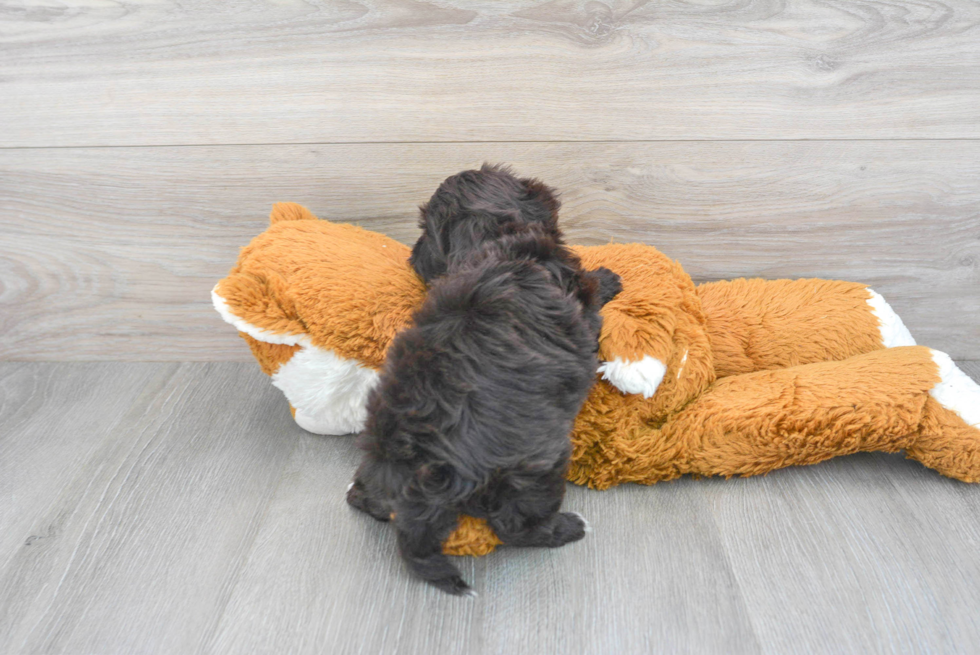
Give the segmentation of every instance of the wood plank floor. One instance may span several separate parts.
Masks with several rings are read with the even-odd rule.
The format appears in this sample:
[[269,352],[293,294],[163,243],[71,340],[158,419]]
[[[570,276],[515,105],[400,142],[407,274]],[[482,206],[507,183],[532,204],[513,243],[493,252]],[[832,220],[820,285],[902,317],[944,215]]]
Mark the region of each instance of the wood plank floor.
[[[596,530],[581,542],[556,550],[504,549],[484,559],[460,559],[464,574],[481,594],[474,600],[446,597],[410,577],[397,558],[391,529],[347,508],[342,495],[358,459],[351,438],[311,436],[295,426],[280,395],[252,363],[1,363],[0,368],[0,600],[0,653],[620,653],[965,653],[980,641],[980,487],[951,481],[898,455],[865,454],[749,479],[688,479],[647,487],[628,485],[600,493],[570,486],[566,506],[587,516]],[[980,362],[961,364],[975,378],[980,378]]]

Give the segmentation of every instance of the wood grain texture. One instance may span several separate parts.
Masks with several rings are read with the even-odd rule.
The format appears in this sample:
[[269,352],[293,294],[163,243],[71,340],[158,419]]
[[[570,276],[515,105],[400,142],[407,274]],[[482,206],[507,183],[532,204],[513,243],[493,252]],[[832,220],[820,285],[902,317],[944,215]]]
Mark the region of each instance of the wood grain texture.
[[501,0],[493,2],[394,0],[238,2],[80,2],[66,3],[6,2],[0,20],[0,115],[4,120],[0,146],[157,145],[326,142],[860,138],[980,138],[980,7],[970,0],[820,2],[815,0],[665,3],[630,0]]
[[[980,536],[980,486],[954,482],[897,455],[859,455],[747,479],[687,479],[646,487],[628,485],[600,493],[570,486],[565,505],[586,515],[595,529],[582,541],[556,550],[502,549],[486,558],[458,560],[481,597],[470,601],[441,595],[410,576],[396,557],[393,530],[347,508],[342,495],[359,458],[352,438],[311,436],[295,428],[277,391],[250,364],[2,363],[0,369],[1,472],[43,471],[0,489],[0,652],[127,653],[428,653],[513,654],[610,652],[625,655],[664,653],[964,653],[980,640],[980,562],[975,555]],[[974,379],[980,379],[980,361],[960,364]]]
[[980,637],[980,624],[975,611],[980,605],[980,565],[975,555],[980,533],[977,510],[980,499],[976,487],[945,479],[916,463],[893,456],[878,454],[843,458],[812,468],[782,470],[760,479],[710,482],[703,487],[711,502],[754,629],[766,653],[809,652],[844,653],[969,652]]
[[484,559],[459,558],[463,574],[481,593],[472,602],[451,598],[413,580],[398,559],[392,528],[351,510],[344,501],[344,491],[358,460],[350,439],[305,437],[296,452],[217,632],[212,652],[389,653],[593,653],[708,652],[759,653],[745,608],[720,544],[711,514],[693,480],[646,490],[632,486],[601,493],[570,487],[565,506],[587,515],[599,536],[559,549],[504,549]]
[[232,267],[239,248],[264,229],[273,201],[301,201],[323,218],[354,222],[410,244],[417,235],[416,210],[445,176],[487,160],[512,162],[520,173],[539,176],[563,192],[563,222],[570,242],[642,241],[679,260],[698,281],[739,277],[827,277],[867,282],[886,297],[920,342],[965,359],[980,357],[980,142],[872,142],[552,144],[411,144],[89,149],[0,151],[0,348],[0,360],[248,360],[248,349],[210,307],[209,289]]
[[[19,472],[42,470],[41,480],[21,473],[15,489],[4,488],[0,547],[0,652],[120,653],[125,652],[189,653],[198,649],[216,624],[299,435],[280,396],[264,375],[243,365],[106,364],[2,365],[4,400],[0,424],[21,414],[20,405],[40,405],[40,409],[3,432],[3,468]],[[60,477],[46,472],[60,465]]]
[[744,599],[698,481],[687,479],[651,487],[629,485],[601,492],[569,486],[565,507],[583,513],[595,530],[580,543],[554,551],[504,549],[487,560],[483,598],[486,605],[484,625],[489,653],[665,653],[761,653]]
[[[466,653],[480,640],[479,604],[454,598],[416,582],[403,567],[396,551],[394,533],[389,527],[347,507],[344,494],[360,458],[351,438],[304,435],[293,455],[274,500],[208,651],[215,653],[325,653]],[[475,583],[481,580],[485,560],[463,559],[462,573]]]
[[0,441],[0,499],[0,557],[10,554],[27,541],[33,542],[49,538],[56,525],[29,535],[43,512],[56,502],[71,482],[90,470],[91,462],[103,448],[117,425],[133,418],[134,412],[145,411],[145,397],[155,392],[173,376],[177,365],[158,366],[145,364],[79,366],[72,364],[59,364],[43,368],[7,364],[0,367],[0,424],[4,429]]
[[[724,481],[710,480],[704,486],[755,631],[766,653],[811,652],[841,653],[966,652],[980,639],[980,621],[975,610],[980,606],[980,563],[975,556],[980,537],[980,488],[945,478],[899,455],[862,454],[811,467],[779,470],[763,478]],[[961,368],[975,380],[980,380],[980,362],[961,362]]]

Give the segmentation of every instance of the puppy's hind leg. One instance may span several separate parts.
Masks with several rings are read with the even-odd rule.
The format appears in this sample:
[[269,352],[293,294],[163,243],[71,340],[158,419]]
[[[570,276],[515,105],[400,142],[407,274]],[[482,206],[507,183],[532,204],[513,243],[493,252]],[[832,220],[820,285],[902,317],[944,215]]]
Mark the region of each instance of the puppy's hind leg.
[[396,508],[395,523],[398,533],[397,540],[400,553],[411,571],[421,578],[443,591],[455,595],[477,595],[462,578],[459,571],[442,551],[442,544],[457,525],[457,512],[450,510],[431,506],[409,505]]
[[489,513],[488,522],[504,544],[516,546],[545,547],[557,547],[582,539],[590,529],[583,517],[575,512],[559,512],[564,493],[564,466],[554,470],[544,477],[534,481],[529,487],[522,486],[521,490],[508,493],[497,510]]
[[391,510],[382,502],[371,496],[362,480],[357,479],[348,486],[346,497],[347,503],[354,508],[366,513],[379,521],[386,522],[390,520]]
[[510,532],[505,532],[502,526],[491,521],[490,525],[504,544],[515,546],[542,547],[559,547],[575,541],[581,540],[591,529],[583,517],[575,512],[557,512],[543,519],[537,520],[530,520]]

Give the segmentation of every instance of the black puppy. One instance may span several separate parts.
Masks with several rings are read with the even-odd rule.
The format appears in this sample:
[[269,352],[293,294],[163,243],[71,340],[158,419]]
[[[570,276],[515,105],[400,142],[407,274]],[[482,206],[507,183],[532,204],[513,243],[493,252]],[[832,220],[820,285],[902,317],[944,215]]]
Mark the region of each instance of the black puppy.
[[[368,399],[368,423],[358,442],[366,453],[347,497],[350,504],[382,521],[394,517],[401,554],[415,574],[455,595],[470,591],[456,568],[440,550],[461,513],[486,519],[505,545],[558,546],[584,537],[586,524],[578,514],[559,512],[571,449],[568,434],[594,380],[597,363],[595,353],[601,319],[597,310],[619,290],[619,277],[606,269],[585,273],[576,256],[563,245],[556,221],[557,202],[548,188],[535,182],[535,200],[529,200],[532,220],[522,220],[521,208],[507,220],[493,221],[493,211],[479,217],[493,227],[469,243],[454,236],[480,233],[448,228],[448,241],[436,225],[429,225],[440,240],[439,250],[416,246],[412,261],[430,273],[442,269],[447,273],[432,284],[425,304],[414,316],[414,325],[397,336],[389,350],[380,383]],[[518,208],[528,186],[513,186]],[[483,169],[496,189],[499,169]],[[447,185],[447,181],[426,208],[430,211]]]

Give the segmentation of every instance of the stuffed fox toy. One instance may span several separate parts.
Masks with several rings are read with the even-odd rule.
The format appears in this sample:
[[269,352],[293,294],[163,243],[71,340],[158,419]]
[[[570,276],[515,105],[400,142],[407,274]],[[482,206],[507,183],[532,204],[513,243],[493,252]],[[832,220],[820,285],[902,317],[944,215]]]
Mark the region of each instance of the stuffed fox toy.
[[[942,352],[919,346],[882,297],[862,284],[814,279],[765,281],[741,279],[695,286],[680,265],[646,244],[614,244],[573,248],[587,270],[604,266],[621,275],[623,291],[604,307],[597,381],[572,430],[573,454],[567,479],[601,490],[625,482],[649,484],[686,475],[754,475],[791,465],[813,464],[835,456],[863,451],[899,451],[944,475],[966,482],[980,482],[980,388]],[[350,225],[319,220],[299,204],[281,203],[273,208],[270,227],[241,251],[237,264],[212,292],[214,307],[247,341],[260,365],[289,401],[296,423],[310,432],[334,435],[356,433],[364,426],[366,397],[377,382],[387,347],[424,300],[425,286],[408,264],[409,248],[385,236]],[[483,522],[463,516],[443,549],[450,554],[485,554],[500,543]]]

